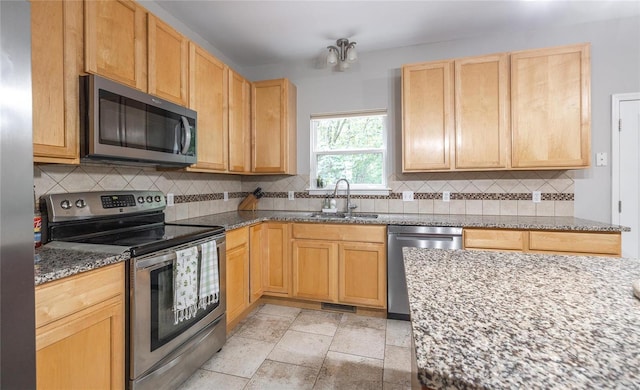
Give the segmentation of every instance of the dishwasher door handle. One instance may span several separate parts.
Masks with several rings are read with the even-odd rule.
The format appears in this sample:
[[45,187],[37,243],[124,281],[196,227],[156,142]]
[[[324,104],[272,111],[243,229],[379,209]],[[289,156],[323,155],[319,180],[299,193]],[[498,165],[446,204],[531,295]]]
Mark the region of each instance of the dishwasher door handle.
[[456,238],[461,236],[453,236],[431,235],[418,235],[414,236],[403,235],[399,236],[395,236],[396,241],[452,241]]

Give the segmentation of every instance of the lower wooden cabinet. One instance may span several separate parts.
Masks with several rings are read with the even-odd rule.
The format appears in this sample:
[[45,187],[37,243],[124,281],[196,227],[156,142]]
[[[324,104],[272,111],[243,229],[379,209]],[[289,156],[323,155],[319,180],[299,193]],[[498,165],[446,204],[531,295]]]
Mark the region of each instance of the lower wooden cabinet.
[[37,388],[42,389],[123,389],[125,385],[124,353],[125,349],[124,333],[124,264],[120,263],[37,286],[35,290],[36,310],[36,370]]
[[380,308],[386,308],[386,228],[382,226],[363,226],[320,224],[292,224],[292,238],[293,297],[328,302]]
[[227,324],[233,322],[249,306],[249,229],[245,227],[226,232],[226,284]]
[[386,293],[386,249],[384,244],[347,242],[339,245],[339,278],[338,299],[342,303],[365,306],[386,307],[387,298]]
[[294,297],[310,299],[331,302],[337,302],[338,278],[338,243],[310,240],[293,240],[292,245],[292,268],[293,290],[292,292]]
[[264,295],[282,296],[286,297],[291,296],[291,270],[289,253],[288,249],[289,239],[289,223],[268,222],[264,223],[263,240],[263,263],[262,261],[264,276]]
[[266,225],[260,222],[259,224],[250,226],[249,229],[250,250],[249,279],[249,299],[250,303],[257,301],[264,294],[265,276],[263,260],[265,259],[263,242],[266,229]]
[[621,232],[587,232],[510,230],[502,229],[464,229],[463,236],[464,249],[485,250],[516,251],[555,254],[566,254],[608,256],[621,257]]

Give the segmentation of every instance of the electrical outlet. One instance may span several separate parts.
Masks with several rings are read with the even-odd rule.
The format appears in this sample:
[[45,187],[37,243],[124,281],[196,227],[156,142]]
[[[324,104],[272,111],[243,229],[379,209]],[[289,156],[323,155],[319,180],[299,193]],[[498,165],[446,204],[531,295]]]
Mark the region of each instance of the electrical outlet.
[[607,166],[608,162],[607,153],[605,152],[601,152],[596,154],[596,166]]
[[294,200],[295,198],[294,191],[288,191],[288,199],[290,200]]
[[223,199],[224,201],[228,201],[229,199],[228,193],[229,192],[225,191],[223,193]]
[[413,201],[414,199],[414,192],[412,191],[402,191],[403,201]]
[[174,194],[172,193],[168,193],[167,196],[167,206],[174,206]]
[[539,191],[533,191],[532,194],[532,201],[535,203],[540,203],[541,201],[541,192]]
[[449,202],[450,200],[450,191],[443,191],[442,196],[443,203],[444,202]]

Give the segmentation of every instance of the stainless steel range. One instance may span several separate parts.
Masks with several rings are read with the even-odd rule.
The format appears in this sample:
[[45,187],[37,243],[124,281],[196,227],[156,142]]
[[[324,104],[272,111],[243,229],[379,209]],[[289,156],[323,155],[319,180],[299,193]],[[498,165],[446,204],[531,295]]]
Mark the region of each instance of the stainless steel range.
[[[128,389],[171,389],[176,387],[222,347],[226,340],[225,251],[225,235],[223,227],[204,227],[164,224],[165,196],[159,191],[121,191],[117,192],[91,192],[45,195],[41,199],[46,229],[46,241],[72,242],[93,245],[113,245],[125,247],[132,253],[128,263],[126,280],[129,291],[127,306]],[[175,291],[182,291],[175,281],[194,280],[193,287],[195,306],[188,301],[186,308],[179,306],[186,304],[173,295]]]

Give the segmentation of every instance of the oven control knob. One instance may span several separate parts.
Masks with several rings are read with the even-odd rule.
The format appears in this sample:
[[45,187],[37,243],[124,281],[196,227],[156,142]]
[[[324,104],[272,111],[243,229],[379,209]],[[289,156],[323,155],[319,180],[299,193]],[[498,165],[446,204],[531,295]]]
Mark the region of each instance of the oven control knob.
[[61,201],[60,206],[62,209],[67,210],[71,208],[72,206],[70,201],[65,199],[66,200]]
[[146,199],[147,202],[150,203],[153,201],[153,197],[151,196],[147,196]]
[[143,196],[139,196],[137,199],[138,203],[142,204],[145,201]]
[[156,201],[154,202],[159,202],[161,201],[161,197],[158,195],[156,195],[154,199]]
[[76,207],[79,208],[83,208],[87,205],[85,200],[83,199],[78,199],[75,203]]

